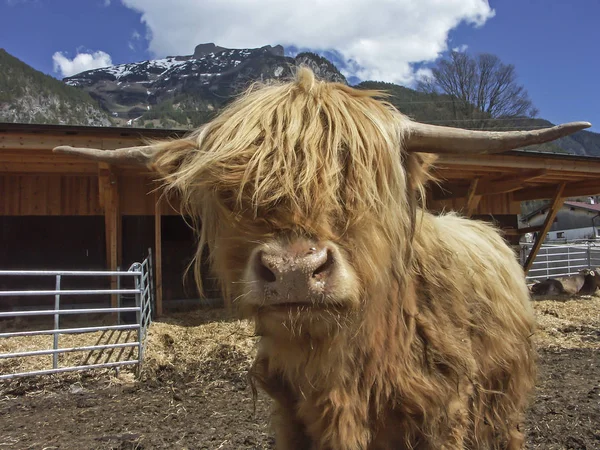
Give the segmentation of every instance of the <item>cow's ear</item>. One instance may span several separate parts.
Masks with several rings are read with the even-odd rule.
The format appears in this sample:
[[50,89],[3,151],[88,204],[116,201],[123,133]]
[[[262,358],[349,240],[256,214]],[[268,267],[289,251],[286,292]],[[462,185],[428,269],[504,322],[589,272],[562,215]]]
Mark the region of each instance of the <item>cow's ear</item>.
[[429,153],[420,153],[414,152],[406,154],[405,159],[405,166],[407,177],[407,186],[410,191],[419,191],[423,192],[425,185],[430,181],[435,181],[432,171],[435,162],[438,158],[437,155]]

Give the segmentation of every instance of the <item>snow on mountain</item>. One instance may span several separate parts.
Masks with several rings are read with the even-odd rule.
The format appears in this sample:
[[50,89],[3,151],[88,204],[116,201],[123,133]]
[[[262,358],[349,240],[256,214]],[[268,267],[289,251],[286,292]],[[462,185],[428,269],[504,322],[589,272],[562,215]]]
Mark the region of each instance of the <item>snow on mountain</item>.
[[124,125],[147,125],[152,120],[151,126],[188,126],[200,123],[224,105],[243,89],[256,80],[278,79],[290,76],[295,65],[304,64],[311,66],[319,78],[346,83],[345,79],[333,64],[321,57],[308,53],[301,54],[294,58],[284,56],[284,49],[280,46],[267,46],[251,49],[228,49],[211,44],[198,44],[193,55],[181,56],[171,56],[161,59],[122,64],[83,72],[64,79],[65,84],[85,90],[119,121]]

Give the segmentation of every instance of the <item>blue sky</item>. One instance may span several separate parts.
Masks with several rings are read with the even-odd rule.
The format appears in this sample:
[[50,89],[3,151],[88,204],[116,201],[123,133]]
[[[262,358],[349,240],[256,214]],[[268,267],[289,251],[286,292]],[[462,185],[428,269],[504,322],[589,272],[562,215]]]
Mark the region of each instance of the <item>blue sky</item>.
[[600,132],[600,0],[503,0],[490,2],[497,14],[480,29],[462,26],[450,34],[451,41],[458,45],[467,44],[470,52],[486,52],[498,55],[502,62],[514,64],[520,81],[526,88],[540,112],[540,116],[554,123],[579,120],[592,122],[592,131]]
[[[489,5],[483,0],[396,0],[398,6],[386,1],[331,0],[332,7],[317,16],[309,9],[325,3],[314,0],[304,0],[302,9],[292,11],[273,0],[259,2],[235,0],[44,0],[0,0],[0,47],[38,70],[61,79],[61,73],[55,71],[53,55],[62,51],[63,61],[69,62],[79,53],[117,64],[176,54],[191,54],[196,43],[207,42],[232,47],[251,47],[279,43],[318,50],[335,49],[345,57],[363,63],[364,70],[357,70],[355,75],[409,84],[418,76],[412,63],[432,60],[442,50],[466,45],[468,53],[488,52],[498,55],[503,62],[515,65],[519,81],[525,86],[542,117],[555,123],[579,120],[592,121],[592,131],[600,132],[600,97],[598,85],[600,62],[598,47],[600,43],[600,0],[515,0],[489,1]],[[344,13],[339,15],[339,5],[345,5]]]

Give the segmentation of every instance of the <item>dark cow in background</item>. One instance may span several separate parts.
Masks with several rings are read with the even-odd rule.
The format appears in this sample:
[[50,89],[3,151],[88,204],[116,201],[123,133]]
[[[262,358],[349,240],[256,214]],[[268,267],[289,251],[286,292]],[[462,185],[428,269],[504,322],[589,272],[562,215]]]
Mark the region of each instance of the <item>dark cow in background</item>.
[[531,286],[531,293],[536,296],[567,295],[571,296],[576,295],[590,295],[595,293],[600,283],[600,273],[598,268],[594,269],[584,269],[575,275],[552,278],[549,278],[541,282],[537,282]]
[[497,230],[483,223],[449,214],[437,217],[421,209],[429,168],[436,153],[490,153],[546,142],[591,125],[582,122],[527,132],[481,132],[414,123],[388,103],[375,99],[380,93],[316,80],[310,69],[299,68],[294,81],[255,86],[220,113],[214,120],[182,139],[115,151],[62,147],[55,150],[112,163],[141,163],[158,172],[169,189],[178,189],[186,212],[196,221],[199,238],[198,256],[208,245],[212,270],[221,281],[222,291],[255,325],[260,341],[250,377],[275,401],[272,420],[278,449],[318,450],[431,449],[519,449],[523,446],[522,415],[535,381],[534,318],[522,268]]
[[580,289],[579,294],[584,295],[593,295],[597,290],[600,286],[600,268],[597,267],[593,269],[585,269],[585,279],[583,287]]
[[530,290],[533,296],[551,296],[564,294],[564,291],[562,283],[556,279],[549,278],[542,281],[534,281],[534,284],[530,286]]

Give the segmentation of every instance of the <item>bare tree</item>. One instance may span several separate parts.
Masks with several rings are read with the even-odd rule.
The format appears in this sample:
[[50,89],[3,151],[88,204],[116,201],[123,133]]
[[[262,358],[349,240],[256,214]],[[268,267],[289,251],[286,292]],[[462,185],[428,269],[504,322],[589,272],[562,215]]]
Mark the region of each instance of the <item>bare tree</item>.
[[436,67],[432,69],[432,77],[420,82],[418,87],[421,91],[434,94],[445,94],[442,101],[451,102],[454,118],[468,123],[449,123],[449,125],[457,125],[475,128],[493,128],[497,122],[492,119],[502,118],[506,119],[527,117],[532,118],[536,116],[538,112],[532,103],[525,88],[517,83],[517,78],[514,66],[503,64],[497,56],[490,54],[481,54],[473,57],[464,52],[451,51],[449,57],[439,61]]

